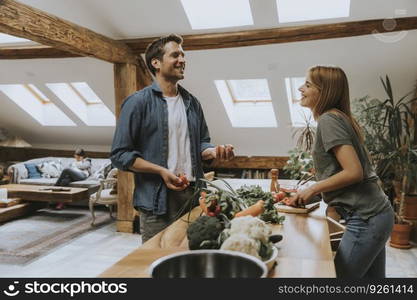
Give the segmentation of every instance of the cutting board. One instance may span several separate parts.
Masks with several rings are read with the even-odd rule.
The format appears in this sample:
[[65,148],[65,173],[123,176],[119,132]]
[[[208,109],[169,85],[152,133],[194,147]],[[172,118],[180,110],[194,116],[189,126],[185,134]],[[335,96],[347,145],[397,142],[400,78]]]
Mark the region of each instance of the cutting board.
[[316,203],[309,204],[304,207],[306,208],[301,208],[288,206],[283,204],[275,204],[275,206],[279,213],[280,212],[287,213],[291,213],[306,214],[316,209],[320,206],[320,202],[316,202]]

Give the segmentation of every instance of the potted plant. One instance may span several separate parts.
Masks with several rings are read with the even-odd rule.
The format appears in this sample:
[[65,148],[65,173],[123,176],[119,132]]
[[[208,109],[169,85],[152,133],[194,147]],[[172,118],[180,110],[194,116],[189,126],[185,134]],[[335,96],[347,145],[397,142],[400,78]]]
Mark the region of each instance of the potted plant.
[[[414,141],[415,134],[416,114],[411,110],[411,106],[416,100],[416,98],[409,99],[411,92],[397,100],[394,97],[390,81],[387,75],[385,79],[381,78],[382,85],[387,96],[386,100],[372,99],[365,97],[357,100],[354,109],[357,119],[364,131],[366,145],[369,151],[375,167],[377,174],[381,180],[384,190],[390,198],[395,211],[396,217],[394,229],[391,238],[391,245],[401,248],[407,248],[411,246],[408,241],[411,228],[411,223],[405,220],[406,212],[406,200],[410,191],[416,186],[415,174],[416,170],[417,152],[416,141]],[[397,237],[397,231],[401,233],[401,237]]]
[[306,116],[304,112],[303,111],[304,126],[297,128],[293,133],[292,137],[296,139],[296,147],[301,150],[305,152],[311,152],[316,134],[316,128],[313,124],[312,115]]
[[316,133],[316,129],[313,125],[312,117],[307,117],[304,113],[304,126],[298,128],[294,131],[292,136],[296,141],[296,147],[289,151],[289,159],[283,169],[288,175],[291,179],[295,180],[299,180],[304,177],[305,178],[313,174],[314,170],[312,157],[311,152],[315,137]]
[[311,156],[309,152],[304,151],[298,148],[295,148],[289,151],[289,159],[283,169],[288,174],[290,178],[294,180],[298,180],[302,178],[302,177],[306,177],[313,174],[313,161]]

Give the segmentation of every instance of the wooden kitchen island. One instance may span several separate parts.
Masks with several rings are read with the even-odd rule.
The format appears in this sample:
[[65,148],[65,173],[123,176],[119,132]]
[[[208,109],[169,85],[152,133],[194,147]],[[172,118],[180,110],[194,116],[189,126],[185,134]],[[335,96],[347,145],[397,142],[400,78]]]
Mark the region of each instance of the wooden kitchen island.
[[[336,276],[329,236],[329,232],[325,212],[327,205],[322,201],[319,208],[308,214],[284,214],[286,218],[283,225],[271,225],[272,231],[283,235],[283,240],[277,244],[279,252],[276,266],[267,277],[309,277],[313,278],[322,277],[332,278]],[[148,268],[153,261],[163,256],[177,252],[188,250],[188,242],[186,235],[188,216],[185,215],[167,228],[119,261],[102,273],[99,277],[120,277],[124,278],[137,277],[149,277]],[[249,185],[256,184],[261,185],[264,190],[269,190],[270,180],[254,179],[226,179],[235,189],[245,184]],[[190,223],[197,218],[201,212],[200,207],[195,207],[191,214],[189,219]],[[282,186],[289,186],[295,184],[295,181],[285,180],[278,180]]]

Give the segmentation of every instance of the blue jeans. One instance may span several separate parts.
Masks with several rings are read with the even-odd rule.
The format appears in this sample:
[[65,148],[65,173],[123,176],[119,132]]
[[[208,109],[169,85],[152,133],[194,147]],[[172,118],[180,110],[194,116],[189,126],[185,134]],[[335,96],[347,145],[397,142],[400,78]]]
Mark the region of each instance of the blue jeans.
[[370,218],[366,221],[361,218],[355,213],[349,214],[343,209],[339,207],[335,209],[346,221],[346,228],[334,259],[337,277],[340,278],[385,278],[385,261],[386,257],[385,248],[386,243],[391,233],[394,222],[394,213],[391,207],[388,207],[378,214]]
[[62,172],[60,176],[57,180],[55,184],[55,186],[68,186],[71,182],[83,180],[87,178],[87,177],[83,172],[76,170],[72,168],[65,168]]

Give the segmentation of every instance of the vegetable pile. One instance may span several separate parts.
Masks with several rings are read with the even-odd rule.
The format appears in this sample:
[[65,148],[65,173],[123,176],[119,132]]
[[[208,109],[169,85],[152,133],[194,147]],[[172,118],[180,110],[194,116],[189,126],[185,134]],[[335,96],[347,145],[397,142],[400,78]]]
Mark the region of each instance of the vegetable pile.
[[191,223],[187,230],[187,234],[190,250],[201,249],[219,249],[240,251],[265,260],[269,259],[272,253],[273,244],[271,240],[275,242],[280,240],[282,236],[271,236],[271,230],[266,223],[282,224],[285,218],[284,216],[280,216],[274,205],[277,201],[276,196],[269,192],[264,192],[260,186],[248,186],[244,185],[235,191],[226,181],[222,180],[228,189],[224,189],[209,181],[201,180],[207,183],[208,188],[203,188],[200,193],[199,204],[204,214]]
[[206,215],[214,217],[221,215],[229,220],[238,217],[250,215],[254,217],[259,216],[260,219],[266,222],[277,224],[282,224],[285,218],[284,216],[279,216],[278,212],[274,206],[274,204],[278,200],[272,193],[263,191],[261,187],[256,185],[248,186],[245,185],[235,191],[226,181],[222,180],[229,189],[224,189],[209,181],[202,180],[211,188],[206,188],[201,191],[199,203],[201,208]]
[[245,252],[247,254],[252,255],[263,260],[267,260],[271,257],[272,253],[273,242],[279,241],[281,237],[277,235],[271,235],[271,230],[265,222],[256,217],[246,216],[234,219],[226,225],[216,217],[201,216],[188,226],[187,233],[190,250],[205,249],[218,249]]
[[253,205],[258,203],[262,201],[264,208],[260,216],[260,219],[267,222],[278,224],[282,224],[286,216],[279,216],[278,212],[274,206],[276,201],[276,197],[274,197],[272,193],[268,192],[264,192],[260,186],[248,186],[244,185],[236,191],[239,196],[243,201],[249,205]]

